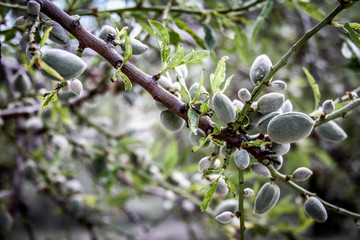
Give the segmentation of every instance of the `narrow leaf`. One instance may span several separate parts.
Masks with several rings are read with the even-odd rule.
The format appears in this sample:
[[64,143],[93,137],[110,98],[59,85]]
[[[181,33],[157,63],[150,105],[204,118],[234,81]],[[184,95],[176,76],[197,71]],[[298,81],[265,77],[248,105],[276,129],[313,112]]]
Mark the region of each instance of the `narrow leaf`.
[[233,79],[234,75],[232,75],[226,79],[223,89],[222,88],[221,92],[224,93],[226,89],[227,89],[230,84],[232,79]]
[[125,39],[125,49],[124,58],[121,65],[119,69],[120,70],[125,63],[129,60],[132,55],[132,51],[131,40],[128,36]]
[[50,26],[45,30],[40,42],[40,48],[44,45],[45,45],[46,42],[49,37],[50,33],[53,28],[52,24],[51,26]]
[[161,57],[163,65],[163,67],[168,58],[170,53],[170,49],[171,50],[169,46],[163,46],[165,47],[161,48]]
[[120,71],[118,71],[118,74],[121,78],[124,83],[125,89],[125,90],[128,94],[130,92],[132,88],[132,84],[130,80],[125,74]]
[[180,44],[184,42],[184,41],[181,37],[179,33],[177,32],[172,28],[168,26],[169,31],[170,41],[174,46],[175,44],[175,46]]
[[225,56],[221,58],[218,63],[213,78],[210,78],[212,92],[215,94],[215,93],[220,91],[220,86],[225,79],[226,64],[225,62],[230,58],[227,56]]
[[52,76],[53,76],[62,81],[64,81],[63,77],[54,69],[44,62],[42,60],[38,59],[37,62],[42,69]]
[[250,61],[252,55],[251,54],[248,37],[247,36],[245,32],[241,26],[235,26],[237,27],[233,27],[233,29],[235,33],[235,37],[234,42],[236,50],[240,57],[245,63],[246,64],[250,66],[252,64],[251,59]]
[[307,78],[309,83],[312,88],[314,94],[315,104],[315,111],[318,107],[320,102],[321,95],[319,89],[318,84],[316,84],[315,80],[309,71],[304,67],[303,66],[303,70]]
[[321,21],[324,17],[325,19],[325,13],[315,4],[311,2],[307,1],[301,1],[297,2],[298,6],[313,18],[319,21]]
[[205,25],[204,26],[205,37],[204,37],[206,48],[209,50],[213,50],[215,45],[215,40],[213,34],[212,28],[208,25],[207,24]]
[[198,89],[193,100],[192,98],[191,101],[190,106],[194,105],[197,101],[199,98],[201,94],[201,89],[203,84],[204,74],[204,69],[203,69],[201,74],[201,78],[200,80]]
[[209,57],[210,56],[210,52],[207,50],[201,50],[197,51],[194,51],[186,55],[185,56],[182,61],[180,65],[182,64],[194,62],[200,61],[204,59]]
[[349,33],[353,42],[354,42],[356,46],[360,49],[360,40],[357,34],[356,33],[349,24],[350,23],[345,23],[345,25],[344,26]]
[[188,114],[188,124],[191,131],[192,131],[195,135],[198,128],[199,120],[199,115],[194,109],[190,108],[188,110],[187,116]]
[[220,177],[220,175],[216,180],[212,186],[205,195],[203,201],[202,200],[201,210],[202,212],[206,210],[210,201],[212,198],[212,197],[216,190]]
[[260,14],[257,18],[254,29],[253,28],[252,39],[252,45],[254,45],[256,38],[256,36],[258,32],[264,23],[265,21],[265,19],[269,14],[273,8],[273,0],[267,0],[267,1],[264,6]]
[[160,22],[153,20],[148,20],[148,21],[154,32],[154,34],[159,43],[160,47],[166,46],[169,43],[170,39],[169,35],[166,29]]
[[172,69],[180,65],[184,56],[184,48],[180,46],[179,45],[178,50],[174,57],[170,60],[165,69],[165,70]]
[[180,19],[176,19],[175,22],[176,25],[181,29],[187,32],[196,42],[201,48],[206,49],[206,47],[204,41],[190,28],[181,20]]
[[56,93],[57,92],[54,92],[49,95],[45,97],[45,101],[43,102],[42,109],[43,109],[49,105],[49,104],[52,100],[52,99]]

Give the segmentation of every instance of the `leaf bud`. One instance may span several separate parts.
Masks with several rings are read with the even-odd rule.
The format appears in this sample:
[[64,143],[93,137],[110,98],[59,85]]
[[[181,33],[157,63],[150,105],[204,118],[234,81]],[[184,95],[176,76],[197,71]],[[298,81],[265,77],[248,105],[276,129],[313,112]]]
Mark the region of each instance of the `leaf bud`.
[[183,127],[185,123],[184,119],[183,119],[179,116],[173,112],[169,110],[165,110],[167,111],[162,111],[160,114],[160,120],[164,127],[171,131],[175,132],[180,131]]
[[241,88],[238,92],[238,96],[241,101],[246,102],[250,101],[251,99],[251,94],[248,89],[245,88]]
[[258,105],[258,110],[260,113],[265,114],[276,111],[281,108],[285,100],[285,98],[283,94],[277,93],[269,93],[264,95],[257,101]]
[[249,188],[245,188],[244,191],[244,196],[246,197],[250,197],[254,195],[254,193],[253,189]]
[[329,121],[329,122],[323,124],[316,128],[315,127],[315,132],[320,136],[326,140],[329,141],[337,142],[342,141],[347,138],[347,134],[346,133],[338,124],[333,121]]
[[321,202],[320,201],[320,200],[315,197],[308,197],[304,204],[304,209],[307,215],[314,219],[317,222],[322,223],[326,221],[327,219],[327,212],[325,208]]
[[255,163],[251,165],[251,171],[256,175],[260,177],[270,178],[271,177],[271,173],[269,169],[264,165],[261,163]]
[[282,114],[275,117],[270,121],[267,128],[269,137],[275,142],[278,143],[283,144],[296,142],[308,136],[311,132],[315,124],[314,120],[305,114],[300,112],[287,112],[289,113]]
[[261,214],[268,212],[270,210],[275,206],[279,199],[280,195],[280,189],[276,184],[267,182],[260,189],[256,197],[254,207],[254,213]]
[[215,217],[217,221],[218,221],[223,224],[226,224],[231,222],[233,217],[233,213],[229,211],[226,211],[222,213]]
[[308,179],[313,173],[311,170],[305,167],[302,167],[298,168],[293,172],[292,177],[295,181],[304,181]]
[[223,122],[227,123],[235,121],[237,114],[235,107],[229,98],[225,95],[219,92],[218,92],[213,96],[212,101],[213,108],[218,119],[222,121]]
[[263,55],[258,56],[253,63],[250,70],[250,78],[253,84],[256,85],[261,81],[270,70],[272,66],[272,65],[271,61],[267,55],[263,54]]
[[25,24],[26,22],[26,17],[25,16],[21,16],[17,18],[14,23],[15,26],[19,26],[19,27]]
[[50,31],[49,38],[52,41],[59,44],[66,46],[70,44],[70,38],[67,32],[60,24],[55,21],[51,20],[49,20],[42,26],[43,31],[45,31],[48,27],[53,26],[52,30]]
[[29,1],[27,4],[27,12],[32,15],[38,15],[40,12],[41,7],[39,3],[35,1]]
[[333,101],[331,100],[327,100],[323,102],[322,107],[324,114],[330,114],[334,111],[335,107],[335,105]]
[[[136,39],[131,39],[132,54],[135,55],[140,55],[146,52],[149,48],[148,46],[144,44],[140,41]],[[121,47],[124,52],[125,52],[125,41],[121,43]]]
[[287,85],[284,81],[280,80],[274,80],[276,81],[272,81],[271,84],[271,89],[277,92],[284,91],[286,90],[287,86]]
[[80,95],[81,95],[83,88],[83,86],[80,80],[76,79],[73,79],[70,84],[70,90],[75,94],[79,96]]
[[243,170],[247,168],[250,162],[250,157],[247,151],[243,149],[239,149],[241,150],[236,150],[236,151],[234,155],[234,161],[237,167],[241,170]]

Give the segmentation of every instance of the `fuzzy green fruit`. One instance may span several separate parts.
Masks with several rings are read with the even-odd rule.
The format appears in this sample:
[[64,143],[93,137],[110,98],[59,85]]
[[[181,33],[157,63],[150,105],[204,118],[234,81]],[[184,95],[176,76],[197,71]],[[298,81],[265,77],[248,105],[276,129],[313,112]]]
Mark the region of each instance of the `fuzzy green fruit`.
[[325,208],[321,202],[315,197],[310,197],[305,201],[304,205],[304,209],[307,215],[314,219],[317,222],[322,223],[326,221],[327,219],[327,212]]
[[265,114],[276,111],[281,108],[285,100],[285,98],[283,94],[277,93],[270,93],[262,96],[258,101],[258,105],[257,105],[260,113]]
[[[206,138],[206,136],[205,132],[200,129],[197,129],[197,134],[195,135],[192,131],[190,134],[189,138],[192,145],[199,146],[200,143],[199,142],[201,138]],[[204,146],[205,147],[209,146],[210,142],[209,141],[205,143]]]
[[[198,91],[199,87],[199,83],[195,83],[190,87],[189,91],[190,97],[191,95],[191,100],[193,100],[195,98],[196,94]],[[204,86],[201,86],[200,93],[199,98],[198,96],[198,101],[207,101],[208,95],[208,93]],[[195,106],[200,106],[200,104],[195,104]]]
[[79,96],[80,95],[81,95],[83,88],[83,86],[80,80],[76,79],[73,79],[70,84],[70,90],[75,94]]
[[212,101],[213,108],[218,119],[226,123],[233,122],[234,122],[237,116],[237,113],[235,107],[229,98],[225,95],[219,92],[218,92],[213,96]]
[[[136,39],[131,39],[132,54],[135,55],[140,55],[146,52],[149,48],[149,47],[138,40]],[[122,42],[121,45],[122,50],[125,52],[125,42]]]
[[173,84],[173,83],[170,78],[169,78],[162,76],[157,80],[157,81],[160,86],[167,90],[171,89]]
[[251,94],[248,89],[244,88],[241,88],[238,92],[238,96],[241,101],[246,102],[251,100]]
[[286,90],[287,86],[287,85],[284,81],[280,80],[274,80],[276,81],[272,81],[271,84],[271,89],[277,92],[284,91]]
[[273,165],[276,170],[278,170],[282,167],[283,163],[283,157],[281,156],[279,156],[274,159],[276,160],[280,163],[274,163]]
[[330,114],[334,111],[335,107],[335,105],[333,101],[331,100],[327,100],[323,102],[322,107],[324,114]]
[[[74,78],[78,76],[84,72],[86,68],[86,63],[82,59],[75,55],[69,52],[63,50],[57,49],[51,49],[44,53],[41,59],[43,61],[58,72],[62,77],[66,80]],[[51,79],[59,81],[54,77],[42,70],[43,75]]]
[[293,110],[293,106],[290,100],[286,100],[281,107],[281,109],[283,113],[292,112]]
[[113,27],[108,25],[104,25],[99,32],[98,35],[99,38],[105,41],[107,41],[107,40],[109,36],[109,34],[111,38],[115,39],[116,37],[116,29]]
[[234,155],[234,161],[237,167],[241,170],[243,170],[247,168],[250,162],[250,157],[247,151],[243,149],[239,150],[236,150],[235,154]]
[[267,133],[267,129],[268,125],[271,120],[272,119],[277,116],[280,115],[280,112],[276,111],[278,112],[272,112],[267,114],[261,118],[260,119],[258,122],[258,124],[257,128],[259,132],[265,134]]
[[271,177],[271,173],[269,169],[264,165],[261,163],[255,163],[251,165],[251,171],[256,175],[260,177],[270,178]]
[[270,70],[272,66],[272,65],[271,61],[267,55],[263,54],[263,55],[258,56],[253,63],[250,70],[250,78],[253,84],[256,85],[261,81]]
[[52,20],[48,20],[42,27],[43,31],[45,31],[48,27],[53,26],[49,36],[49,39],[54,42],[65,46],[70,44],[70,38],[66,30],[58,23]]
[[297,168],[293,173],[292,176],[294,180],[299,181],[304,181],[308,179],[313,173],[311,170],[305,167],[299,167],[301,168]]
[[316,128],[315,127],[315,132],[320,136],[326,140],[328,141],[332,141],[337,142],[342,141],[347,138],[347,134],[345,132],[338,124],[333,121],[330,121],[320,126]]
[[278,144],[273,142],[272,145],[271,149],[270,150],[274,152],[274,153],[269,156],[276,157],[284,155],[289,152],[291,145],[290,143],[284,144]]
[[217,216],[216,215],[216,220],[223,224],[226,224],[231,222],[233,218],[233,213],[229,211],[226,211],[222,213]]
[[282,144],[291,143],[296,142],[308,136],[311,132],[315,124],[314,120],[305,114],[300,112],[287,112],[289,113],[282,114],[275,117],[269,122],[268,127],[268,135],[274,142]]
[[26,22],[26,17],[25,16],[21,16],[17,18],[14,23],[15,26],[21,26],[25,24]]
[[270,183],[268,182],[263,185],[259,191],[257,196],[255,200],[254,211],[254,213],[261,214],[265,213],[272,209],[275,206],[279,199],[280,195],[280,189],[276,184]]
[[160,114],[160,120],[164,127],[171,131],[176,132],[182,129],[185,123],[184,119],[183,119],[173,112],[169,110],[165,110],[167,111],[162,111]]
[[236,107],[241,111],[242,107],[243,109],[244,103],[236,99],[235,100],[234,98],[233,103],[235,106]]
[[31,87],[31,82],[28,76],[25,74],[20,73],[16,78],[14,81],[14,90],[16,90],[18,92],[23,94],[29,91]]
[[31,15],[38,15],[40,12],[41,7],[39,3],[35,1],[29,1],[27,5],[27,12]]
[[218,216],[220,214],[224,212],[229,211],[233,213],[235,213],[238,209],[238,201],[234,199],[228,199],[221,202],[215,207],[213,216]]

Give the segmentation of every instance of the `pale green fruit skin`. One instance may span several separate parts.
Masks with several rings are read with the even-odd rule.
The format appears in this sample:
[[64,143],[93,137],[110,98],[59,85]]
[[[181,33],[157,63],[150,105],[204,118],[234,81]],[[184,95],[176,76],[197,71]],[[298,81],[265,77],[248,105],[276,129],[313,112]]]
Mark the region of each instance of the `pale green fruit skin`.
[[314,120],[305,114],[300,112],[287,112],[289,113],[282,114],[275,117],[269,122],[268,127],[268,135],[274,142],[282,144],[291,143],[296,142],[308,136],[311,132],[315,124]]
[[5,233],[10,231],[13,225],[13,218],[9,213],[9,212],[5,210],[5,211],[0,212],[0,233]]
[[14,81],[14,89],[18,92],[23,94],[29,91],[31,87],[31,82],[28,76],[24,74],[19,74]]
[[50,28],[51,24],[53,27],[50,33],[49,38],[52,41],[59,44],[66,46],[70,44],[70,38],[66,30],[58,23],[52,20],[49,20],[44,24],[42,28],[44,32],[49,26]]
[[313,173],[311,170],[305,167],[301,167],[299,168],[298,168],[293,172],[292,177],[294,180],[299,181],[304,181],[308,179]]
[[223,224],[226,224],[231,222],[233,217],[233,215],[232,217],[233,213],[229,211],[226,211],[222,213],[215,217],[217,221],[218,221]]
[[208,158],[210,157],[206,157],[202,158],[199,162],[198,167],[199,172],[202,173],[204,169],[209,168],[209,167],[211,163],[210,159]]
[[174,68],[182,75],[182,76],[184,80],[187,78],[188,74],[188,69],[186,65],[185,64],[181,64],[183,65],[180,65]]
[[83,88],[83,86],[80,80],[76,79],[73,79],[70,84],[70,90],[75,94],[79,96],[80,95],[81,95]]
[[322,108],[324,113],[327,114],[331,114],[334,110],[335,109],[335,105],[333,101],[331,100],[327,100],[323,102]]
[[270,70],[272,65],[271,61],[267,55],[263,54],[263,55],[258,56],[254,61],[251,67],[250,72],[250,78],[253,84],[256,85],[261,81]]
[[316,128],[315,127],[315,132],[320,136],[326,140],[328,141],[337,142],[345,140],[347,138],[347,134],[345,132],[338,124],[333,121],[330,121],[320,126]]
[[264,165],[261,163],[255,163],[251,165],[251,171],[256,175],[260,177],[270,178],[271,177],[271,173],[269,169]]
[[273,184],[268,182],[263,185],[259,191],[257,196],[255,200],[254,209],[254,213],[261,214],[265,213],[272,209],[275,206],[279,199],[280,195],[280,188],[275,184]]
[[169,109],[165,106],[165,105],[158,101],[154,100],[154,106],[157,110],[161,111],[165,111]]
[[[196,135],[192,132],[190,133],[189,138],[192,145],[194,145],[199,146],[199,142],[201,138],[206,138],[206,136],[205,132],[200,129],[197,129],[197,135]],[[205,147],[209,146],[210,142],[208,142],[203,146]]]
[[113,27],[108,25],[104,25],[99,32],[98,35],[99,38],[105,41],[107,41],[109,34],[115,39],[116,35],[116,29]]
[[258,111],[263,114],[265,114],[276,111],[281,108],[285,100],[285,98],[283,94],[277,93],[270,93],[263,95],[258,101]]
[[271,82],[271,89],[277,92],[284,91],[287,89],[287,85],[284,81],[280,80],[275,80]]
[[[195,83],[190,87],[189,91],[191,98],[192,101],[194,99],[199,88],[199,83]],[[204,86],[201,86],[200,94],[198,100],[199,101],[206,101],[208,94],[208,93]]]
[[234,161],[237,167],[241,170],[242,170],[246,169],[249,165],[250,161],[250,157],[247,151],[243,149],[239,149],[241,150],[236,150],[235,154],[234,155]]
[[273,112],[269,113],[264,116],[258,121],[258,124],[257,128],[260,133],[266,134],[267,132],[267,127],[269,123],[271,120],[272,119],[277,116],[280,115],[280,112]]
[[236,106],[241,112],[242,107],[243,109],[244,103],[236,99],[234,99],[233,102],[234,106]]
[[290,100],[286,100],[281,107],[281,109],[283,113],[292,112],[293,110],[293,106]]
[[25,16],[21,16],[17,18],[14,23],[15,26],[21,26],[25,24],[26,22],[26,17]]
[[157,81],[160,86],[167,90],[171,89],[172,85],[173,85],[173,81],[172,83],[171,79],[167,78],[168,77],[161,76]]
[[162,111],[160,114],[160,120],[164,127],[169,130],[173,132],[175,132],[180,131],[183,127],[185,123],[184,119],[183,119],[176,114],[169,110],[165,111]]
[[235,213],[238,209],[238,201],[234,199],[228,199],[221,202],[215,207],[214,211],[213,216],[217,216],[222,213],[228,211]]
[[38,15],[40,13],[40,9],[41,7],[39,3],[35,1],[29,1],[27,5],[27,10],[29,14],[34,15]]
[[227,123],[235,121],[237,114],[236,110],[233,104],[229,98],[225,95],[219,92],[218,92],[213,96],[212,101],[213,108],[218,119],[222,121],[223,122]]
[[290,143],[282,144],[273,143],[271,148],[271,151],[275,152],[269,156],[276,157],[284,155],[289,152],[291,145]]
[[314,219],[317,222],[322,223],[326,221],[327,219],[327,212],[324,206],[323,205],[317,198],[313,197],[309,197],[305,202],[304,205],[304,209],[307,215]]
[[273,165],[276,170],[278,170],[282,167],[283,163],[283,157],[281,156],[279,156],[275,158],[276,160],[280,162],[280,164],[278,164],[274,163]]
[[238,96],[241,101],[246,102],[251,100],[251,94],[248,89],[244,88],[241,88],[238,92]]
[[[149,47],[138,40],[136,39],[131,39],[132,54],[135,55],[140,55],[146,52],[149,48]],[[125,42],[122,42],[121,47],[124,52],[125,52]]]
[[[44,53],[41,59],[43,61],[51,67],[53,68],[66,80],[74,78],[78,76],[84,72],[86,68],[86,63],[82,59],[75,55],[69,52],[63,50],[57,49],[51,49]],[[42,70],[43,75],[51,79],[59,81],[59,80]]]

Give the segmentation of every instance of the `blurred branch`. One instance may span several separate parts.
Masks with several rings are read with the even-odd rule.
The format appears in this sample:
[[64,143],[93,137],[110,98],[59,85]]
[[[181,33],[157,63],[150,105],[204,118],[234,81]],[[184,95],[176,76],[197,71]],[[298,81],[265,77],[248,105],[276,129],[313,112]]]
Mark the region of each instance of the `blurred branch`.
[[0,6],[9,8],[14,9],[18,9],[22,10],[27,11],[27,7],[24,5],[16,4],[12,4],[8,3],[0,2]]

